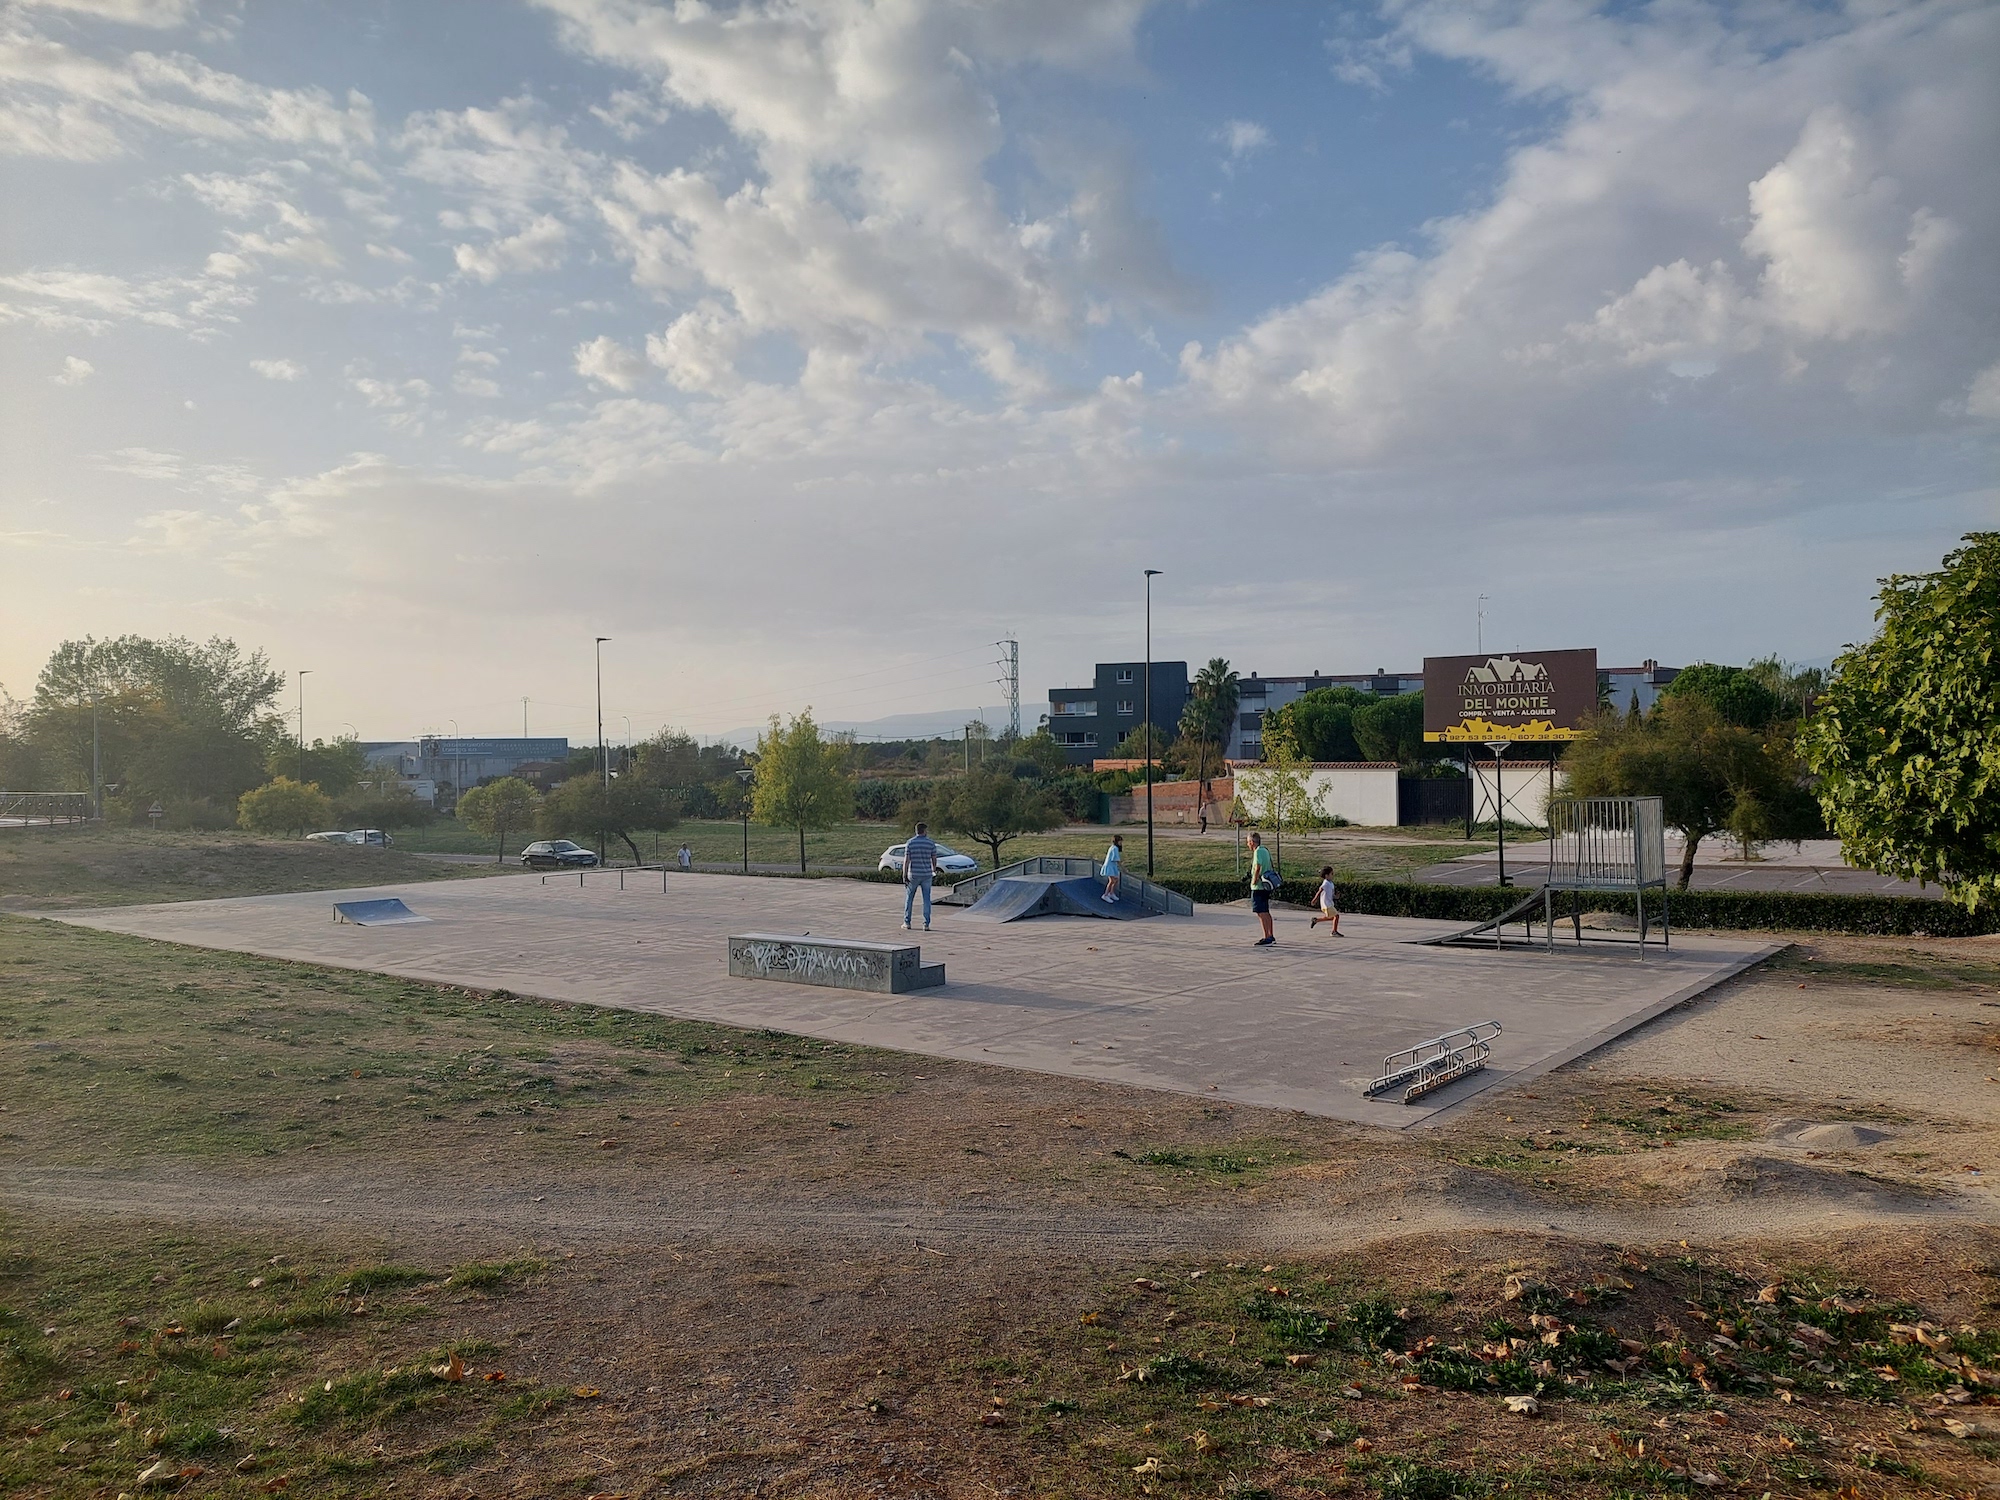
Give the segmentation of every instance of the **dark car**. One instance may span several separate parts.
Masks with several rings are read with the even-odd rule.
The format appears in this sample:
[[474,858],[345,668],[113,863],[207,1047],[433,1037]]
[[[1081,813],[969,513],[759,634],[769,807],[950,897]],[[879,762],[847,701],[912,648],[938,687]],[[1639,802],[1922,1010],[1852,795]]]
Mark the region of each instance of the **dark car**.
[[542,869],[594,867],[599,863],[597,854],[568,840],[552,840],[533,843],[524,848],[519,861],[530,868]]

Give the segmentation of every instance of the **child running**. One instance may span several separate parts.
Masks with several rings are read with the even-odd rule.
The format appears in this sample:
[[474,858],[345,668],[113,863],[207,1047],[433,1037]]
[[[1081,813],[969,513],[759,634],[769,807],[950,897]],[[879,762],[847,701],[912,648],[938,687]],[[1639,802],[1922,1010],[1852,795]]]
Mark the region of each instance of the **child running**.
[[1102,871],[1106,884],[1100,899],[1107,903],[1117,905],[1122,866],[1122,835],[1115,835],[1103,861]]
[[1312,919],[1311,926],[1316,927],[1322,921],[1330,922],[1332,935],[1341,936],[1339,924],[1340,915],[1336,907],[1336,890],[1332,866],[1322,867],[1321,880],[1317,894],[1317,902],[1321,913]]

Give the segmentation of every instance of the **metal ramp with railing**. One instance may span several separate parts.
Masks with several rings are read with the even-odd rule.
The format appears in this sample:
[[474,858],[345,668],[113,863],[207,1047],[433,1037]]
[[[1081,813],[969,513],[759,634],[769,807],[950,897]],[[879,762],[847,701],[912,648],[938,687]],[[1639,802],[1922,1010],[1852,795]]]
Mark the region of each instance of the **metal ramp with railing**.
[[[972,906],[1003,880],[1033,878],[1055,881],[1102,878],[1102,869],[1095,860],[1079,857],[1037,856],[1006,864],[993,871],[958,882],[936,898],[941,905]],[[1192,916],[1195,908],[1191,898],[1129,872],[1120,877],[1120,899],[1153,914]]]
[[[1653,797],[1603,797],[1560,800],[1549,805],[1548,863],[1540,885],[1502,914],[1459,932],[1426,941],[1435,946],[1542,946],[1555,951],[1555,921],[1569,919],[1574,942],[1620,943],[1645,949],[1654,945],[1671,947],[1665,864],[1662,798]],[[1584,937],[1582,921],[1591,894],[1631,895],[1636,905],[1637,938]],[[1658,890],[1657,914],[1647,906],[1647,891]],[[1507,928],[1517,925],[1523,930],[1520,938],[1509,937]],[[1539,945],[1534,930],[1538,917],[1544,931]],[[1558,912],[1558,896],[1567,896],[1567,910]],[[1658,915],[1658,939],[1653,936],[1653,916]]]
[[1362,1091],[1369,1098],[1400,1088],[1404,1089],[1402,1102],[1407,1104],[1456,1080],[1483,1069],[1491,1057],[1491,1043],[1503,1030],[1500,1022],[1491,1019],[1430,1040],[1384,1058],[1382,1074]]

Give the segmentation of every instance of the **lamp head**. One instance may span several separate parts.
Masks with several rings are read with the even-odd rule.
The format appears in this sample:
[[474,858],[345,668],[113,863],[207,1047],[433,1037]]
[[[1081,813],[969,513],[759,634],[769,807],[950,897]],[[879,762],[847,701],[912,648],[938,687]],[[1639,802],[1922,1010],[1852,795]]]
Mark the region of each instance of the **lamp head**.
[[1163,570],[1149,568],[1144,570],[1144,576],[1149,578],[1153,576],[1160,576],[1163,572]]

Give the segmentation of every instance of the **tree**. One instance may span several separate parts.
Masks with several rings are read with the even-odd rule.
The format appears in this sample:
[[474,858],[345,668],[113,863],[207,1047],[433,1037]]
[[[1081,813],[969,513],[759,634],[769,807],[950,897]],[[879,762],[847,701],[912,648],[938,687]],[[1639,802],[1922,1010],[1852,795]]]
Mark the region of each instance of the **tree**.
[[798,832],[801,873],[806,869],[805,840],[807,831],[827,828],[852,816],[853,786],[846,772],[844,747],[824,742],[809,708],[784,724],[773,714],[768,731],[759,738],[753,790],[753,817],[765,825],[795,828]]
[[1281,721],[1274,733],[1267,718],[1262,762],[1258,767],[1241,771],[1237,778],[1238,801],[1256,827],[1272,829],[1278,834],[1274,858],[1276,865],[1282,867],[1282,837],[1287,828],[1296,831],[1324,827],[1329,820],[1323,804],[1323,793],[1314,794],[1310,781],[1311,763],[1300,754],[1289,727]]
[[638,831],[665,831],[679,823],[678,809],[670,793],[621,777],[606,786],[600,774],[586,774],[561,782],[542,800],[535,819],[543,837],[616,838],[626,844],[635,864],[644,860],[631,834]]
[[366,772],[366,761],[357,739],[343,736],[331,743],[317,739],[301,754],[295,743],[276,745],[266,755],[266,771],[272,776],[289,775],[318,784],[329,796],[338,798],[351,790]]
[[1363,758],[1351,725],[1356,711],[1376,702],[1375,696],[1347,686],[1331,686],[1309,690],[1299,698],[1266,716],[1263,735],[1267,750],[1274,731],[1289,736],[1299,755],[1306,761],[1356,761]]
[[[1796,770],[1782,741],[1772,747],[1751,730],[1725,721],[1706,697],[1690,694],[1662,698],[1652,714],[1636,720],[1611,713],[1597,716],[1590,737],[1571,745],[1568,758],[1572,796],[1657,796],[1662,799],[1664,824],[1680,833],[1684,844],[1677,886],[1684,891],[1690,884],[1696,852],[1702,840],[1731,827],[1733,816],[1746,828],[1779,830],[1776,811],[1796,807],[1800,799]],[[1781,830],[1753,836],[1785,836]]]
[[1065,817],[1050,796],[1005,773],[980,767],[968,776],[938,786],[929,802],[926,819],[945,831],[959,833],[990,848],[994,868],[1000,867],[1002,846],[1019,834],[1044,831],[1060,826]]
[[1044,727],[1014,743],[1010,750],[1014,756],[1031,764],[1038,779],[1046,780],[1063,774],[1068,766],[1066,754],[1050,732]]
[[1413,766],[1424,760],[1436,758],[1437,751],[1423,740],[1424,702],[1422,691],[1380,697],[1355,709],[1351,722],[1353,735],[1362,757],[1377,761],[1395,761],[1401,766]]
[[1699,698],[1709,704],[1724,722],[1753,730],[1766,730],[1782,717],[1783,703],[1758,675],[1743,668],[1703,663],[1682,670],[1661,692],[1661,699]]
[[268,834],[292,832],[302,836],[308,828],[323,828],[332,820],[332,803],[316,785],[280,776],[262,786],[242,794],[238,802],[238,824],[247,830]]
[[1222,769],[1223,755],[1238,708],[1240,688],[1238,677],[1225,658],[1213,658],[1197,673],[1179,723],[1180,740],[1169,752],[1171,757],[1176,749],[1183,769],[1192,773],[1199,785],[1198,794],[1205,803],[1210,777]]
[[102,641],[91,638],[59,644],[42,670],[24,725],[49,770],[71,787],[87,787],[91,781],[93,729],[104,783],[124,783],[140,794],[165,799],[217,798],[229,803],[265,778],[265,753],[286,736],[275,706],[286,680],[258,653],[245,654],[232,642],[218,637],[199,645],[178,636],[157,640],[128,636]]
[[2000,532],[1969,533],[1937,572],[1881,579],[1875,639],[1844,652],[1799,739],[1805,763],[1819,776],[1818,799],[1849,860],[1902,878],[1941,883],[1950,898],[1973,910],[2000,894]]
[[504,860],[507,835],[510,829],[520,829],[531,825],[539,799],[533,788],[518,778],[509,776],[470,789],[460,797],[456,810],[457,817],[474,831],[496,839],[496,863]]

